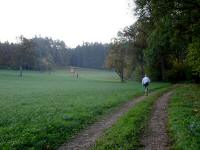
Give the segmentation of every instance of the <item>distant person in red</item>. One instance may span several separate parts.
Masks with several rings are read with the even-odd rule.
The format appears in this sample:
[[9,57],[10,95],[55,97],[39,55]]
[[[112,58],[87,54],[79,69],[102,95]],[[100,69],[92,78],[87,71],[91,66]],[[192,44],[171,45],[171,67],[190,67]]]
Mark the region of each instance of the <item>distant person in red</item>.
[[150,83],[150,81],[149,76],[148,78],[146,74],[142,80],[142,84],[145,88],[145,95],[148,95],[148,87]]

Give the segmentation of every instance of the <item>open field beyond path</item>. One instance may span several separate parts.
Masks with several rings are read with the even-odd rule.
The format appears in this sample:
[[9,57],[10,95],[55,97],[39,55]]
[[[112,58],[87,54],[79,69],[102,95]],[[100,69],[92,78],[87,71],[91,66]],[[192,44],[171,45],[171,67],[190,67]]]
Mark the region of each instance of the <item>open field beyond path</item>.
[[[101,116],[109,112],[114,108],[119,106],[131,99],[140,95],[143,94],[143,88],[140,83],[134,82],[120,83],[119,79],[114,72],[100,70],[80,69],[79,72],[79,79],[73,77],[68,70],[61,70],[55,71],[50,74],[46,72],[24,71],[23,77],[19,77],[19,72],[11,70],[0,70],[0,140],[0,149],[35,149],[39,150],[48,149],[55,149],[68,140],[76,133],[82,129],[93,123]],[[155,83],[150,86],[153,91],[170,84]]]

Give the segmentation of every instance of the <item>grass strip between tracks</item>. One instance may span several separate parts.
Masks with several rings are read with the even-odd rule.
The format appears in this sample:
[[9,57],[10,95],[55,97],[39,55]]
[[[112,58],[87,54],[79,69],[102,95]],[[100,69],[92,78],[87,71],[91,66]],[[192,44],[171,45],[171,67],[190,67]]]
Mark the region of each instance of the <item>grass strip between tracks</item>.
[[125,149],[137,149],[141,147],[140,140],[141,134],[149,119],[153,104],[163,93],[167,92],[170,88],[168,87],[169,88],[164,88],[159,90],[145,98],[146,99],[139,103],[131,109],[123,117],[118,120],[116,124],[114,124],[112,128],[108,129],[102,137],[98,140],[96,144],[92,149],[95,150],[103,150],[110,149],[108,150]]

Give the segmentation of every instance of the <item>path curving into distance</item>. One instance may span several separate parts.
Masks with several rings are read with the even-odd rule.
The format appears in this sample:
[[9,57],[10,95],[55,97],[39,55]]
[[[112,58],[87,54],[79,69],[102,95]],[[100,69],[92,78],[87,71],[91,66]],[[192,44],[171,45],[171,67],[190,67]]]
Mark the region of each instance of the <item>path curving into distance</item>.
[[112,126],[124,113],[128,112],[130,108],[134,107],[135,105],[136,104],[141,101],[145,98],[145,96],[141,96],[130,101],[121,106],[116,110],[103,117],[103,118],[90,126],[86,129],[80,133],[74,136],[71,141],[62,145],[62,146],[57,149],[60,150],[86,150],[92,147],[95,143],[97,138],[101,136],[104,132],[104,131]]
[[149,123],[141,140],[142,145],[144,146],[144,150],[168,150],[169,148],[169,139],[167,133],[167,120],[168,118],[167,109],[170,98],[170,97],[172,94],[172,92],[167,92],[157,100],[153,107],[153,110]]

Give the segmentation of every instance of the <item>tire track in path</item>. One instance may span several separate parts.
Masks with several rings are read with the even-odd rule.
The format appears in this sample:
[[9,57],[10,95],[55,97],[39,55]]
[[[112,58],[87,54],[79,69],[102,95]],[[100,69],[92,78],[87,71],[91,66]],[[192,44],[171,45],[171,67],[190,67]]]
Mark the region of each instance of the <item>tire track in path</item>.
[[134,107],[135,105],[136,104],[141,101],[146,97],[144,96],[140,96],[142,97],[139,97],[127,102],[121,106],[117,109],[106,115],[104,117],[81,132],[73,137],[72,140],[67,143],[63,144],[62,146],[57,149],[60,150],[86,150],[93,146],[95,143],[97,138],[101,136],[104,132],[106,128],[107,129],[111,127],[124,113],[128,112],[130,108]]
[[166,93],[157,100],[153,107],[153,111],[148,125],[142,138],[141,137],[141,142],[143,146],[144,150],[169,150],[169,139],[167,133],[167,121],[168,117],[167,110],[168,105],[172,91]]

